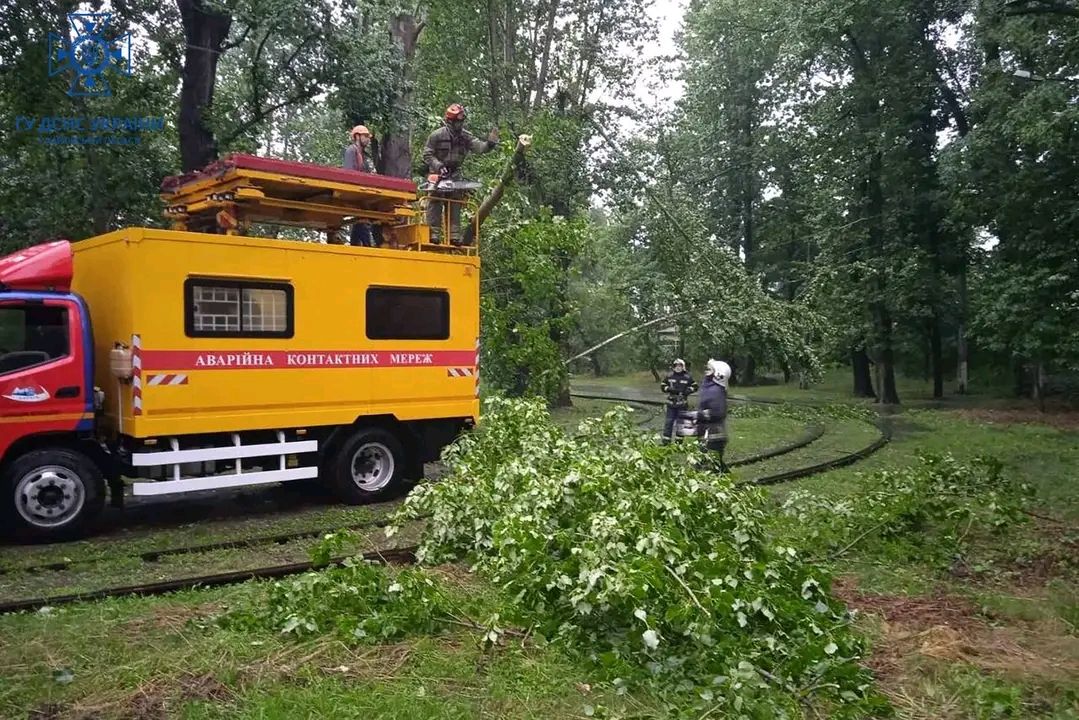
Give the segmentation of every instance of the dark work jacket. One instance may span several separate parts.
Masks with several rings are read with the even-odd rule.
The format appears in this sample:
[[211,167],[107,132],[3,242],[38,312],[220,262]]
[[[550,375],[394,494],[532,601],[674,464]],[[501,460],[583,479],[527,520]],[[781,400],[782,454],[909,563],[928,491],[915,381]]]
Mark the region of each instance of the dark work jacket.
[[661,390],[668,395],[667,401],[668,407],[682,409],[688,407],[688,395],[697,391],[697,386],[688,372],[683,371],[670,373],[661,383]]
[[[698,410],[698,434],[709,439],[726,437],[727,397],[726,388],[707,377],[702,382],[699,399]],[[708,417],[706,420],[703,411],[708,411]]]
[[448,125],[444,125],[430,134],[423,151],[422,158],[431,173],[439,173],[444,167],[452,177],[459,177],[461,166],[467,155],[486,153],[498,145],[495,143],[477,138],[465,129],[455,133]]

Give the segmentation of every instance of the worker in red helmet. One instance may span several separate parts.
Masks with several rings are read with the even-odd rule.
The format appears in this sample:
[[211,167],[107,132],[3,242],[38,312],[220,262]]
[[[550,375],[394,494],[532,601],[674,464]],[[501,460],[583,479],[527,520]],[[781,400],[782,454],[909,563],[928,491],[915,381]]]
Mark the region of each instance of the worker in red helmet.
[[[497,127],[491,130],[486,140],[480,140],[464,128],[467,113],[462,105],[454,103],[445,110],[443,125],[432,133],[427,140],[422,156],[429,173],[428,179],[433,186],[442,178],[462,179],[461,168],[466,155],[485,153],[497,146],[499,137]],[[451,242],[457,245],[460,241],[460,202],[448,203],[432,200],[428,203],[427,222],[431,229],[432,243],[441,243],[444,207],[449,204]],[[447,197],[458,197],[448,192]]]
[[[372,133],[365,125],[356,125],[349,133],[350,143],[345,147],[343,155],[343,168],[374,174],[376,170],[368,149],[372,139]],[[371,225],[367,223],[354,223],[351,228],[349,245],[356,246],[376,247]]]

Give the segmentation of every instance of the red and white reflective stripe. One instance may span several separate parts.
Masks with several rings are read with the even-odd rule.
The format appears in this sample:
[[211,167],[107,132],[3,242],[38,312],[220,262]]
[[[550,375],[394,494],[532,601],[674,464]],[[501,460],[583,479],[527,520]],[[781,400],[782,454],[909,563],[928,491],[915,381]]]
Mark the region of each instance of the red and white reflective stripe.
[[447,368],[447,376],[456,378],[459,377],[473,377],[476,371],[472,368],[468,367],[469,368]]
[[475,368],[475,397],[479,399],[480,393],[479,383],[480,357],[480,340],[477,336],[475,350],[474,366]]
[[141,338],[137,333],[132,336],[132,393],[133,415],[138,416],[142,416],[142,371]]
[[230,351],[212,350],[169,350],[147,349],[142,353],[146,369],[161,372],[171,372],[205,370],[263,370],[329,368],[440,367],[445,368],[470,366],[475,360],[473,351],[462,350],[259,350]]
[[188,384],[188,376],[184,374],[150,374],[147,379],[147,386],[155,386],[166,385],[171,386]]

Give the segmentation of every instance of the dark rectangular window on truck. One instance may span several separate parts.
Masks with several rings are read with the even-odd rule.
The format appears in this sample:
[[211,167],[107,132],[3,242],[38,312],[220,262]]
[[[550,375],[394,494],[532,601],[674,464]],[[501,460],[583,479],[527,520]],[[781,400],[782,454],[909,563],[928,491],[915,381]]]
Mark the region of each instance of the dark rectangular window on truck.
[[450,307],[449,293],[444,290],[413,288],[369,288],[366,293],[366,335],[368,339],[383,340],[444,340],[450,337]]
[[185,334],[190,337],[266,337],[291,338],[294,333],[294,295],[292,286],[287,283],[264,281],[240,281],[192,278],[185,281]]
[[70,355],[68,316],[66,308],[39,304],[13,306],[0,304],[0,374],[5,374],[47,363]]

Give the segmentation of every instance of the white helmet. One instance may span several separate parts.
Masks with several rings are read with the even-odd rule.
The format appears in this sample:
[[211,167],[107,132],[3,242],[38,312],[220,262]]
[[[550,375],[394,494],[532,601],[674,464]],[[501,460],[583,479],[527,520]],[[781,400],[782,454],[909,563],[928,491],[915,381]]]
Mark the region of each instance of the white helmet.
[[685,368],[685,362],[682,358],[678,358],[673,361],[672,366],[676,366],[681,365]]
[[706,376],[711,376],[716,383],[726,388],[731,374],[731,368],[726,362],[712,359],[707,362],[705,373]]

